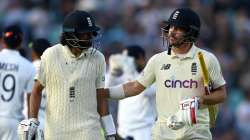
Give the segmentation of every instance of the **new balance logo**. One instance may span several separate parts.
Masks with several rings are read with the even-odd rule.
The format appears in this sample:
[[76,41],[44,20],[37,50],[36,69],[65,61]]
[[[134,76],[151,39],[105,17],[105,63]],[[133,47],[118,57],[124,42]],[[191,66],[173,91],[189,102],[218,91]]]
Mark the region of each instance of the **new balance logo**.
[[163,64],[160,70],[166,70],[170,69],[171,64]]
[[87,17],[88,25],[90,27],[92,27],[92,22],[90,18],[91,17]]

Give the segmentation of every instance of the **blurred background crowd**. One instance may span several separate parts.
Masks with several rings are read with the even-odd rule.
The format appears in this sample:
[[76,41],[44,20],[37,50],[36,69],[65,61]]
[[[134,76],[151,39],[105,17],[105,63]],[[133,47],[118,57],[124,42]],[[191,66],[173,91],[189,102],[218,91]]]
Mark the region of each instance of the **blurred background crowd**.
[[[75,9],[80,9],[88,11],[95,17],[98,25],[102,28],[99,49],[104,53],[107,58],[111,54],[116,52],[129,45],[137,44],[143,46],[146,50],[147,58],[166,49],[162,42],[160,26],[163,20],[167,20],[172,11],[178,7],[189,7],[196,11],[200,16],[202,21],[202,26],[199,39],[196,46],[207,49],[215,53],[219,60],[223,70],[223,74],[227,82],[228,98],[226,102],[220,105],[220,111],[217,122],[217,126],[213,131],[216,140],[250,139],[250,56],[250,0],[154,0],[0,0],[0,29],[10,24],[17,23],[21,26],[24,33],[24,41],[21,52],[25,56],[30,59],[31,55],[28,47],[30,42],[37,38],[47,38],[53,45],[59,42],[63,19],[69,12]],[[0,49],[3,47],[0,44]]]

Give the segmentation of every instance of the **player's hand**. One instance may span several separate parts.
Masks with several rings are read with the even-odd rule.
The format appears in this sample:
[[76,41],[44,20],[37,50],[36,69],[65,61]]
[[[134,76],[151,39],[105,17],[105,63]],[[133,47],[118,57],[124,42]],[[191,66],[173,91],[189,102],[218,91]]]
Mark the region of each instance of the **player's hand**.
[[111,55],[109,58],[109,72],[112,73],[110,74],[114,76],[118,76],[122,75],[123,71],[124,56],[121,54],[113,54],[115,55]]
[[39,121],[35,118],[29,118],[31,119],[24,120],[19,123],[18,128],[18,134],[19,140],[32,140],[32,139],[35,135],[36,134],[39,123]]
[[195,97],[187,99],[181,101],[180,104],[180,110],[175,114],[171,116],[167,119],[167,123],[168,127],[174,130],[176,130],[180,129],[184,126],[186,125],[188,126],[192,126],[197,123],[197,119],[196,116],[198,111],[199,105],[199,99],[198,97]]
[[116,136],[114,135],[108,135],[107,137],[106,135],[106,140],[116,140]]

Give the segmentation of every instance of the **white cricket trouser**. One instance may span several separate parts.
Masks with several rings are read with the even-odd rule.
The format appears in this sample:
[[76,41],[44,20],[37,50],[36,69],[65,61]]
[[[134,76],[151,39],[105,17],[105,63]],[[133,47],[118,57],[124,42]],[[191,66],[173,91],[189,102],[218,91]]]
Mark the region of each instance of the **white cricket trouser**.
[[13,119],[2,117],[0,117],[0,140],[18,140],[17,134],[17,130],[19,122],[19,120]]
[[192,127],[184,126],[184,128],[177,130],[173,130],[169,128],[168,127],[166,123],[161,122],[157,122],[153,128],[152,136],[153,140],[212,140],[212,136],[208,125],[204,124],[197,124]]
[[133,130],[132,132],[126,134],[121,132],[118,132],[120,136],[124,139],[129,136],[133,137],[134,139],[135,140],[152,140],[152,134],[151,136],[152,132],[152,126],[149,126],[145,127]]

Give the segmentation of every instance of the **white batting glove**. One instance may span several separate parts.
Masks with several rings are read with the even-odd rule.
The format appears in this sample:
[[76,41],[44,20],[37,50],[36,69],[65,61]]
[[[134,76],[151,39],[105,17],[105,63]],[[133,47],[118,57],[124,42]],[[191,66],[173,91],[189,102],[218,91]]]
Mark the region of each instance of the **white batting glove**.
[[39,121],[35,118],[29,118],[31,119],[24,120],[19,123],[18,128],[18,136],[19,140],[32,140],[35,135],[36,134],[39,123]]
[[120,54],[113,54],[115,55],[111,55],[109,58],[109,72],[112,74],[110,75],[116,76],[120,76],[123,72],[123,71],[124,55]]
[[167,123],[168,127],[174,130],[176,130],[180,129],[186,125],[188,126],[192,126],[197,123],[197,119],[196,117],[199,106],[199,99],[198,97],[194,97],[192,98],[186,99],[181,101],[180,104],[179,108],[180,110],[175,114],[171,116],[167,119]]
[[105,133],[106,139],[107,140],[115,140],[116,130],[114,123],[113,118],[111,114],[104,116],[101,117],[101,123],[103,127]]

